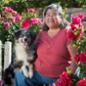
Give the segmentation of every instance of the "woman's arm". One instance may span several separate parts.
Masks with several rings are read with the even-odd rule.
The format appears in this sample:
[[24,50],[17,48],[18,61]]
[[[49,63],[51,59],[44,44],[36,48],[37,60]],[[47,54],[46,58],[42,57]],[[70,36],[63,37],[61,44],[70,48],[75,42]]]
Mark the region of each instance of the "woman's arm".
[[74,73],[75,72],[77,67],[77,63],[76,63],[74,58],[78,50],[75,46],[74,47],[71,41],[67,46],[68,50],[70,54],[71,58],[70,68],[72,73]]

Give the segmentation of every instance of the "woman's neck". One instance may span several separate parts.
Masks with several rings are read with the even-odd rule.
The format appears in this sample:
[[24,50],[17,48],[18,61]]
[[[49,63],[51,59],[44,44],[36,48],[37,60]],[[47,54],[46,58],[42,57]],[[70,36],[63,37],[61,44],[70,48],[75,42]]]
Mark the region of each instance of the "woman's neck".
[[57,35],[60,29],[58,28],[54,28],[50,29],[49,27],[48,34],[51,38],[52,37],[56,35],[56,33]]
[[49,28],[48,32],[54,33],[59,31],[61,29],[59,28]]

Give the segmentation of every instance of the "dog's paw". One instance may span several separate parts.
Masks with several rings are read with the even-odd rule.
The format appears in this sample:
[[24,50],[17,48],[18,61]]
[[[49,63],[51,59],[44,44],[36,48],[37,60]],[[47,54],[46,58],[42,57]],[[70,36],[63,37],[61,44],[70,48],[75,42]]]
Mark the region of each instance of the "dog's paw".
[[27,66],[23,66],[22,69],[21,69],[24,75],[24,76],[28,78],[28,77],[31,78],[32,78],[33,74],[33,69],[30,67],[26,65]]

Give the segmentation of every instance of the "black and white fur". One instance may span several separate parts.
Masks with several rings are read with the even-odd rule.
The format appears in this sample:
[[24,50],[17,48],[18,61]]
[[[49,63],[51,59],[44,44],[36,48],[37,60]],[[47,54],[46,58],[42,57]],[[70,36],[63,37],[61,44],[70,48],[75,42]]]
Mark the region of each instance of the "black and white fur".
[[34,69],[33,63],[35,59],[35,57],[36,53],[35,55],[34,43],[33,43],[36,37],[36,34],[35,34],[29,30],[21,30],[16,32],[15,33],[15,40],[13,48],[13,52],[14,50],[12,57],[13,55],[12,61],[8,68],[6,69],[5,70],[3,76],[4,83],[10,85],[11,86],[13,79],[14,77],[15,79],[15,71],[19,71],[24,72],[22,73],[26,76],[24,77],[29,77],[30,79],[33,75],[33,67]]
[[14,45],[15,53],[15,58],[16,56],[15,60],[18,65],[21,65],[19,67],[20,71],[22,71],[26,77],[32,77],[33,75],[33,64],[32,63],[34,59],[34,54],[35,52],[33,48],[33,44],[32,46],[35,37],[33,35],[29,30],[27,31],[25,31],[21,30],[20,32],[16,33],[17,40],[16,38],[15,43],[15,47]]

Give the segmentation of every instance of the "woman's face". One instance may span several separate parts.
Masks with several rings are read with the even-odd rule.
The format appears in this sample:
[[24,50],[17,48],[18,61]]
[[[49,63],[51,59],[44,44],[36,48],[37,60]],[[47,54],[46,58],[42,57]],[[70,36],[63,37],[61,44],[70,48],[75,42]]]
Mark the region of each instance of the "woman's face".
[[50,28],[58,28],[58,27],[62,20],[60,15],[57,13],[56,12],[56,11],[52,9],[48,9],[44,18],[44,23]]

